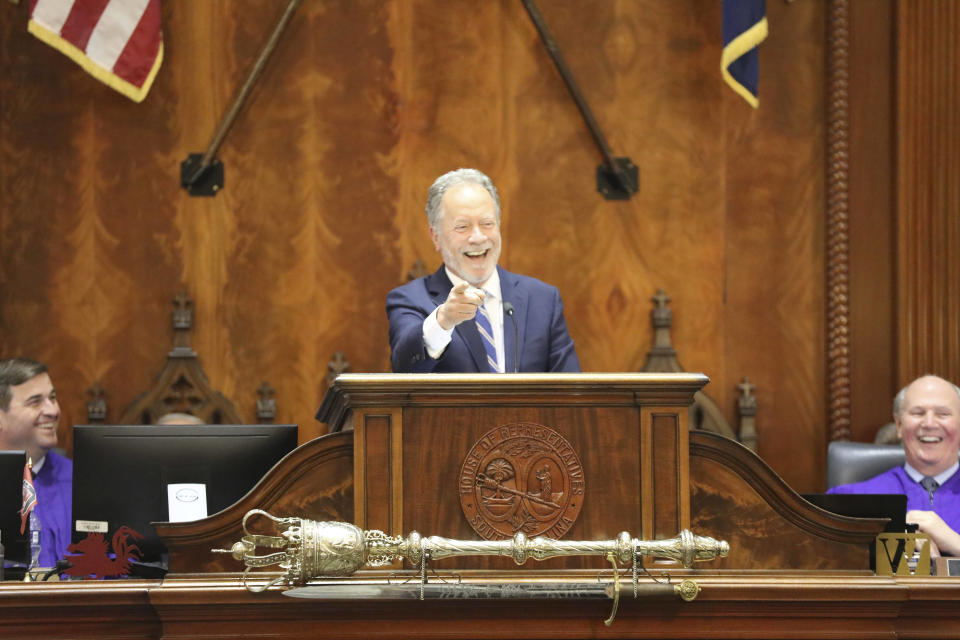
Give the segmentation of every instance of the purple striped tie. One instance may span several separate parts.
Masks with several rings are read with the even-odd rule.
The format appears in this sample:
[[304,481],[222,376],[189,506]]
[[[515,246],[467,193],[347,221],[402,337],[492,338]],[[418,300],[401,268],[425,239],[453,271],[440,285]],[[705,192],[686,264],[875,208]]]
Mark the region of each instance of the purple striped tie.
[[482,304],[478,310],[475,319],[486,353],[490,372],[497,373],[499,370],[496,346],[491,321],[487,311]]

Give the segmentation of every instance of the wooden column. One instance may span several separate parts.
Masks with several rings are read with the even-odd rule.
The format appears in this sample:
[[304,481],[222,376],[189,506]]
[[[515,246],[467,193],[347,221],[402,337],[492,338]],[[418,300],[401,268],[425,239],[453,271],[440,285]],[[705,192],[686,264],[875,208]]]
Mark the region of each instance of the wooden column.
[[401,454],[402,431],[401,412],[397,409],[367,409],[354,412],[354,475],[355,483],[354,502],[355,524],[365,529],[377,529],[396,532],[402,531],[402,512],[400,500],[402,493],[402,458]]
[[960,179],[960,82],[957,77],[960,55],[957,35],[960,31],[960,7],[955,2],[922,1],[897,3],[896,37],[897,41],[897,266],[898,376],[900,386],[925,373],[935,373],[955,381],[960,380]]
[[675,532],[690,526],[688,457],[689,453],[688,414],[668,407],[644,407],[641,412],[642,492],[643,535],[655,538],[669,538]]

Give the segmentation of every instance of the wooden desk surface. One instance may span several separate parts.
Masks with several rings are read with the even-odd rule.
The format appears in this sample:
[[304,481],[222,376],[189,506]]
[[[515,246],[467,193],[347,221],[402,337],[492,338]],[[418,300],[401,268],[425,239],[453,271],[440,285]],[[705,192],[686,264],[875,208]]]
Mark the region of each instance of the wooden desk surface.
[[742,572],[671,571],[672,578],[693,577],[703,589],[695,600],[632,600],[629,583],[625,581],[616,619],[609,628],[602,622],[610,615],[612,600],[495,600],[489,599],[393,600],[373,598],[350,600],[311,600],[287,597],[276,589],[258,595],[245,590],[236,574],[172,576],[162,581],[122,581],[0,584],[0,637],[7,638],[339,638],[883,638],[960,638],[960,579],[944,577],[888,578],[857,572]]

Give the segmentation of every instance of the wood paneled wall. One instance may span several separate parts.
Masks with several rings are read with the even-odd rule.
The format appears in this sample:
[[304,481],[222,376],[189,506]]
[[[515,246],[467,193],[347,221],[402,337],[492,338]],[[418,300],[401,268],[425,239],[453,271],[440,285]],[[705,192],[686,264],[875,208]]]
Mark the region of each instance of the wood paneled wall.
[[898,378],[901,385],[926,372],[938,374],[954,381],[960,380],[960,78],[960,47],[956,39],[960,29],[960,6],[951,2],[901,3],[897,4],[897,186],[897,269],[900,276],[897,289],[898,349]]
[[169,347],[171,298],[184,287],[197,302],[193,342],[213,386],[227,394],[253,422],[255,389],[266,378],[277,389],[278,421],[300,423],[303,440],[323,432],[312,416],[325,390],[327,361],[343,349],[355,373],[389,369],[384,297],[420,258],[431,270],[439,264],[426,231],[422,200],[435,175],[458,166],[476,166],[494,177],[504,201],[502,265],[559,286],[581,361],[587,371],[636,371],[651,343],[650,298],[659,287],[672,296],[674,343],[687,370],[704,372],[713,380],[706,390],[733,421],[738,382],[745,375],[757,384],[759,452],[792,486],[805,491],[821,487],[825,424],[824,266],[825,2],[766,3],[772,34],[761,47],[760,110],[751,110],[720,78],[720,4],[711,0],[539,0],[540,8],[617,155],[628,156],[640,167],[641,193],[626,202],[605,201],[595,192],[594,171],[601,158],[519,2],[447,2],[439,0],[305,0],[219,154],[226,167],[226,188],[214,198],[191,198],[179,186],[179,164],[190,152],[202,152],[285,4],[269,0],[168,0],[163,4],[165,60],[149,97],[139,106],[114,93],[26,32],[28,3],[0,5],[0,353],[25,354],[49,362],[63,402],[62,444],[69,449],[69,424],[85,420],[85,391],[98,379],[107,391],[113,418],[158,374]]
[[848,179],[849,215],[849,272],[850,418],[850,440],[873,441],[878,427],[891,420],[891,401],[898,388],[896,378],[896,347],[895,298],[897,268],[895,259],[895,154],[894,96],[896,62],[894,0],[857,0],[849,4],[849,84],[846,99],[849,106],[849,130],[846,142],[849,155]]

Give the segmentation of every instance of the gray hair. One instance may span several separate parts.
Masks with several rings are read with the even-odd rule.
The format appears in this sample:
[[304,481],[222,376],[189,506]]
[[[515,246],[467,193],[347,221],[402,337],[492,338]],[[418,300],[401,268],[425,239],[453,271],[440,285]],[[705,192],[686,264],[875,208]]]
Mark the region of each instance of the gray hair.
[[932,374],[925,374],[911,382],[901,389],[896,395],[893,402],[893,417],[898,420],[902,413],[906,394],[909,387],[915,382],[921,378],[928,377],[934,377],[942,380],[948,384],[957,394],[960,398],[960,387],[953,383],[943,378]]
[[8,411],[13,394],[11,388],[24,383],[38,375],[47,372],[48,368],[45,364],[26,358],[9,358],[0,360],[0,410]]
[[449,189],[462,183],[474,183],[484,188],[493,198],[498,224],[500,220],[500,199],[496,188],[489,177],[479,170],[468,168],[461,168],[442,175],[435,180],[429,189],[425,210],[427,215],[430,228],[438,229],[443,214],[442,209],[442,198]]

